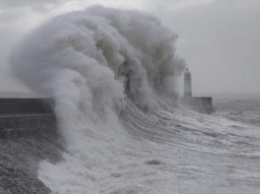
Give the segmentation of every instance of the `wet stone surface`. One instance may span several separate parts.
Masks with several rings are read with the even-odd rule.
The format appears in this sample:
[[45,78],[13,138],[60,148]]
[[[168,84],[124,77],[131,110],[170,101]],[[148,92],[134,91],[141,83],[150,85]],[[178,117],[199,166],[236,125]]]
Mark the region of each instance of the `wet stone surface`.
[[60,141],[57,134],[48,132],[49,133],[40,133],[28,134],[25,136],[9,138],[10,139],[0,139],[0,194],[46,194],[51,193],[50,189],[45,186],[37,177],[37,171],[39,162],[43,160],[48,160],[54,163],[58,162],[61,157],[60,155],[62,148]]

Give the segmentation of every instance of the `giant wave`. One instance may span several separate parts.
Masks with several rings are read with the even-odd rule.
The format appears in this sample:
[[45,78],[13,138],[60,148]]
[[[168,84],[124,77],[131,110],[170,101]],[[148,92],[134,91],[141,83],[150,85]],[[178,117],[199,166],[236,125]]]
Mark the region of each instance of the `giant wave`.
[[[260,146],[259,133],[256,127],[243,124],[217,117],[198,114],[177,105],[178,92],[177,85],[186,63],[176,55],[175,46],[177,36],[153,16],[139,12],[94,6],[82,11],[74,12],[57,17],[47,22],[29,34],[13,53],[11,60],[13,71],[16,76],[37,91],[54,99],[55,103],[54,109],[59,121],[59,132],[65,144],[66,149],[63,155],[63,160],[56,164],[46,161],[42,161],[39,166],[38,175],[40,180],[55,193],[64,194],[108,193],[112,194],[121,193],[168,193],[226,193],[231,192],[242,193],[255,190],[258,186],[249,186],[252,182],[256,183],[260,174],[255,172],[260,166],[250,156],[258,157],[257,150]],[[231,167],[233,174],[227,174]]]

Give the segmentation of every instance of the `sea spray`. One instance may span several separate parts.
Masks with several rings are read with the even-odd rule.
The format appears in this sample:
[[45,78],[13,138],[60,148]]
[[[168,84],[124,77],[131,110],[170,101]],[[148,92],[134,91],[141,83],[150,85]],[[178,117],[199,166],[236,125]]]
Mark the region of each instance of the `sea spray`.
[[[171,97],[178,93],[173,88],[175,80],[182,72],[184,64],[175,54],[175,43],[177,36],[153,16],[135,11],[129,11],[95,6],[82,11],[78,11],[63,15],[48,21],[28,35],[13,53],[11,60],[14,75],[37,91],[54,99],[55,103],[55,110],[59,123],[59,130],[66,143],[67,152],[64,154],[63,161],[55,165],[48,162],[42,162],[39,167],[39,177],[53,192],[62,194],[73,193],[81,194],[90,193],[106,193],[117,188],[108,188],[102,184],[110,179],[111,172],[121,166],[128,165],[133,157],[141,158],[143,147],[130,137],[118,115],[124,114],[122,110],[130,103],[142,110],[154,110],[158,105],[158,96]],[[136,192],[142,190],[140,185],[133,188]],[[102,190],[103,185],[106,190]]]
[[[41,26],[30,34],[14,53],[11,59],[14,72],[16,76],[20,78],[35,89],[56,99],[60,99],[56,95],[66,96],[69,94],[60,94],[59,91],[64,90],[63,92],[70,90],[70,98],[79,98],[86,95],[90,98],[97,94],[97,90],[106,94],[103,100],[107,98],[108,94],[103,89],[105,88],[111,91],[108,86],[112,87],[119,93],[123,93],[123,88],[128,83],[127,93],[136,104],[141,106],[153,106],[155,102],[153,93],[157,90],[168,90],[172,92],[173,78],[182,72],[184,63],[175,56],[175,44],[177,36],[169,30],[157,19],[153,16],[133,11],[123,11],[96,6],[83,11],[74,12],[57,17]],[[89,102],[90,107],[96,103]],[[78,93],[86,91],[81,95]],[[61,86],[55,86],[60,84],[64,84]],[[70,89],[60,89],[65,87]]]

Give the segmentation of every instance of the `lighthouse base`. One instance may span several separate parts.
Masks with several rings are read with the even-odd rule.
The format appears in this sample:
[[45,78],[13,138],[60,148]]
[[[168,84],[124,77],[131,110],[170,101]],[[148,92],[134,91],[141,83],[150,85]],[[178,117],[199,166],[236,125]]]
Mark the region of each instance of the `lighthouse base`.
[[214,110],[212,102],[212,97],[184,97],[182,98],[181,99],[181,104],[182,104],[187,107],[193,110],[203,113],[211,114]]

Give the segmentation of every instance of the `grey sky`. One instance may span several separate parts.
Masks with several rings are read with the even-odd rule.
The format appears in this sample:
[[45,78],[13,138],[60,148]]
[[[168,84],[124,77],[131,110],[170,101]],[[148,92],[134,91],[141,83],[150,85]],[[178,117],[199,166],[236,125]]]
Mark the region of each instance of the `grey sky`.
[[137,9],[147,11],[157,15],[164,23],[179,35],[179,40],[177,46],[177,51],[188,63],[193,75],[193,87],[195,93],[260,93],[260,88],[258,85],[260,81],[260,0],[134,0],[130,2],[119,0],[101,0],[97,1],[83,0],[47,0],[43,1],[29,0],[0,0],[0,91],[21,91],[26,90],[8,73],[8,55],[13,45],[17,41],[25,34],[44,20],[58,14],[72,10],[79,9],[96,2],[110,6]]

